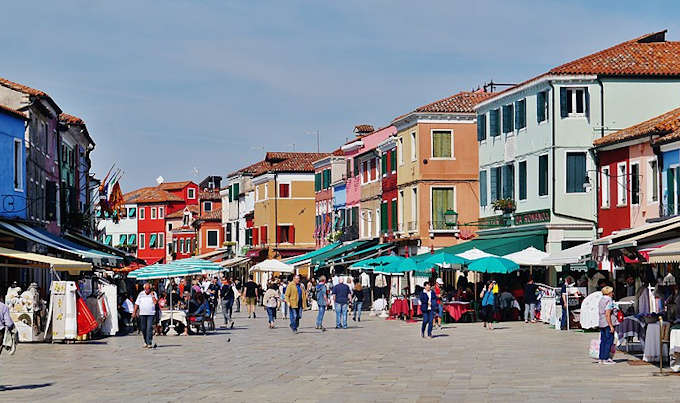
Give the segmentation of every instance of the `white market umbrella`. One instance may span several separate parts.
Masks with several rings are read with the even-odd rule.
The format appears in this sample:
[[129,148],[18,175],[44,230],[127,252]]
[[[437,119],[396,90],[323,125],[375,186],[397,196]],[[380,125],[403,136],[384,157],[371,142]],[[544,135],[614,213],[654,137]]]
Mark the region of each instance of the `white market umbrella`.
[[499,257],[496,255],[490,254],[481,250],[476,248],[473,248],[469,250],[462,253],[457,254],[456,256],[469,260],[474,260],[487,257]]
[[512,261],[519,265],[526,266],[536,266],[540,265],[543,259],[549,256],[549,254],[545,252],[539,250],[533,247],[528,247],[526,249],[503,256],[503,257]]
[[294,267],[279,260],[273,259],[269,259],[264,261],[257,264],[251,268],[250,268],[249,272],[271,272],[294,273]]

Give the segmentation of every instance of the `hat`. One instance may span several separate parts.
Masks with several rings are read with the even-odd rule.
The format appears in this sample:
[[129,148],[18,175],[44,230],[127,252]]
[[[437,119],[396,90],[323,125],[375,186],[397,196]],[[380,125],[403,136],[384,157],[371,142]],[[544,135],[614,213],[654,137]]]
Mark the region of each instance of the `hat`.
[[443,286],[443,280],[441,278],[437,278],[436,281],[437,284],[442,284]]

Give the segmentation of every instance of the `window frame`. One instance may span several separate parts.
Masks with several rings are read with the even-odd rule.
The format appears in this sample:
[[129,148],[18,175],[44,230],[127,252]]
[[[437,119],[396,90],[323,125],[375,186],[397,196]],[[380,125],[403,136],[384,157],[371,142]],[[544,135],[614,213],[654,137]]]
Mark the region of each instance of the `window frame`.
[[[640,168],[640,164],[639,160],[637,161],[630,161],[630,167],[629,180],[625,181],[628,185],[630,192],[630,206],[639,206],[641,203],[641,183],[640,179],[641,173]],[[634,202],[634,188],[633,184],[636,179],[637,183],[637,203]],[[633,166],[637,166],[637,175],[634,175],[633,170]]]
[[[586,93],[588,89],[584,86],[576,86],[572,87],[563,87],[566,88],[567,111],[566,118],[581,118],[586,116],[586,111],[588,110]],[[583,112],[575,112],[577,105],[577,91],[582,91]],[[567,107],[571,103],[572,108]]]
[[158,206],[158,219],[164,219],[164,207],[160,206],[159,208]]
[[138,249],[142,250],[145,249],[146,249],[146,238],[145,233],[139,233],[137,239],[138,237]]
[[195,191],[196,190],[192,187],[191,187],[187,189],[187,198],[192,200],[196,198]]
[[[654,204],[659,202],[659,171],[658,160],[655,158],[651,158],[647,160],[647,166],[646,168],[649,173],[647,176],[647,204]],[[654,174],[652,167],[652,162],[654,165],[654,170],[656,170],[656,174]],[[656,181],[656,186],[653,185]],[[656,200],[653,199],[656,198]]]
[[417,136],[416,131],[412,131],[411,133],[410,131],[411,147],[411,162],[413,162],[417,161],[418,157],[417,156]]
[[24,153],[23,146],[23,140],[18,138],[14,138],[12,143],[13,165],[13,183],[14,191],[19,192],[24,192],[24,176],[25,162],[23,162],[23,157]]
[[[526,202],[528,198],[528,163],[526,159],[518,161],[516,174],[517,178],[517,200],[520,202]],[[522,199],[522,179],[524,179],[524,196]],[[522,168],[521,170],[522,164],[524,167],[524,175],[522,175]]]
[[[515,116],[514,129],[518,132],[527,130],[527,121],[526,117],[527,115],[526,108],[527,102],[527,98],[525,97],[514,102],[514,112]],[[518,121],[518,116],[524,126],[520,127]],[[523,104],[523,113],[520,113],[521,108],[518,107]]]
[[[536,93],[537,117],[537,125],[541,125],[549,121],[550,117],[549,116],[549,107],[550,103],[549,94],[549,90],[545,89],[547,90],[540,91]],[[540,106],[538,101],[539,99],[539,94],[544,94],[543,102],[543,106],[541,109],[543,110],[544,118],[543,120],[538,120],[539,116],[538,111]]]
[[[623,161],[616,164],[616,176],[617,192],[617,196],[616,207],[624,207],[628,205],[628,185],[627,187],[628,179],[628,171],[627,162]],[[623,166],[624,172],[621,176],[621,169]],[[623,178],[623,182],[621,182],[620,178]]]
[[[431,143],[431,160],[456,160],[454,151],[455,149],[454,142],[455,138],[453,129],[430,129]],[[443,133],[448,132],[450,136],[450,157],[434,157],[434,132]]]
[[399,166],[404,166],[403,149],[404,144],[403,137],[401,135],[398,139],[397,151],[398,157]]
[[434,185],[430,187],[429,198],[430,196],[430,204],[429,215],[430,221],[429,230],[433,232],[449,232],[458,230],[458,226],[450,228],[435,228],[434,205],[434,199],[433,195],[435,190],[452,190],[453,194],[453,204],[452,209],[457,212],[457,207],[456,186],[454,185],[449,186],[443,185]]
[[150,219],[152,220],[157,219],[157,208],[155,207],[150,207]]
[[145,220],[145,207],[138,207],[137,216],[139,221],[144,220]]
[[157,232],[157,249],[165,249],[165,237],[163,232],[159,232],[158,234]]
[[[213,229],[209,229],[207,230],[206,231],[206,248],[215,248],[219,247],[219,230]],[[210,242],[210,236],[211,232],[215,234],[215,245],[211,245]]]
[[[212,211],[212,201],[204,201],[203,204],[203,210],[204,212],[208,212]],[[207,207],[209,206],[210,208]]]
[[[538,163],[537,172],[538,176],[537,180],[538,184],[537,189],[537,194],[539,198],[545,198],[549,197],[550,193],[550,183],[549,179],[550,175],[550,160],[549,153],[546,153],[538,155]],[[541,194],[541,171],[540,173],[541,165],[541,160],[542,156],[546,158],[547,171],[545,175],[546,187],[545,185],[546,190],[546,194]],[[566,189],[566,184],[565,187]]]
[[[611,170],[609,165],[601,167],[600,172],[600,208],[607,209],[611,207],[611,181],[610,183],[611,175]],[[605,187],[606,189],[606,204],[605,201]]]
[[[487,169],[483,169],[479,171],[479,190],[480,194],[479,199],[481,208],[486,208],[489,203],[488,191],[489,185],[488,186],[489,181],[488,177],[489,175]],[[482,182],[482,177],[484,179]]]
[[[514,134],[515,128],[514,124],[515,116],[515,106],[514,102],[512,103],[503,105],[501,109],[502,110],[501,127],[502,125],[501,132],[507,136]],[[507,120],[509,124],[506,126],[506,110],[508,119]]]
[[[280,182],[278,185],[278,197],[281,198],[287,199],[291,198],[291,186],[290,182]],[[282,186],[287,186],[287,196],[283,196],[281,190]]]
[[587,194],[586,190],[582,186],[580,187],[581,191],[572,192],[568,191],[568,182],[569,184],[568,175],[568,163],[570,154],[583,154],[585,158],[585,169],[584,174],[587,178],[588,162],[588,154],[586,151],[578,150],[565,150],[564,155],[564,176],[565,180],[564,185],[564,191],[566,195]]

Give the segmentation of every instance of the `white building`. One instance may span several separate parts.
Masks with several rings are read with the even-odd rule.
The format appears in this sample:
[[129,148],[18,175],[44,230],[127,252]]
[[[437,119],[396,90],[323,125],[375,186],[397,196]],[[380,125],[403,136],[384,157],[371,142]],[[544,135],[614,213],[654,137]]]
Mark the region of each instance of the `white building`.
[[264,162],[265,161],[261,161],[232,173],[227,176],[225,185],[220,192],[222,200],[222,221],[224,228],[225,242],[235,242],[234,250],[237,255],[245,255],[250,246],[247,241],[246,232],[248,220],[253,220],[254,216],[254,187],[252,183],[253,176],[258,173]]
[[125,204],[117,223],[107,213],[103,217],[101,211],[98,207],[95,214],[98,221],[98,232],[102,234],[100,241],[105,244],[112,247],[132,252],[136,251],[137,243],[137,204]]

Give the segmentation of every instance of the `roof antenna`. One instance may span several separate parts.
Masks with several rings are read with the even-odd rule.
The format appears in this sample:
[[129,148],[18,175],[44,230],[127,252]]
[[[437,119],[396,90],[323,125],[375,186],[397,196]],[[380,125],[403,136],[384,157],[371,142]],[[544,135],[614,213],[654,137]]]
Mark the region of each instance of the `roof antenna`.
[[157,182],[159,186],[164,182],[164,178],[161,176],[160,176],[156,178],[156,182]]

